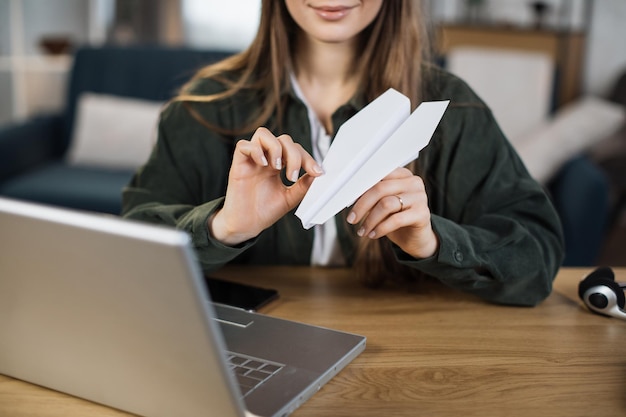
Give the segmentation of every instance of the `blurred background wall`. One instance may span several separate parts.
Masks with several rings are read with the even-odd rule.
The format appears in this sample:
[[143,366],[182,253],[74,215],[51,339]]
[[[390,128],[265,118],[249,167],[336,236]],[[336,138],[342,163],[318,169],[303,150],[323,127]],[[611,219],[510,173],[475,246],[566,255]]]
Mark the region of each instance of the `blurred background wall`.
[[[17,84],[45,84],[45,78],[59,83],[70,64],[62,56],[51,59],[41,47],[41,40],[46,37],[66,38],[74,46],[82,44],[143,42],[190,45],[194,47],[238,50],[247,46],[254,34],[258,20],[260,0],[115,0],[0,0],[0,89],[3,93],[0,98],[0,124],[34,112],[60,106],[61,87],[50,91],[43,103],[33,103],[25,88],[14,89]],[[585,49],[581,69],[580,92],[606,95],[626,66],[626,50],[621,43],[626,37],[626,0],[553,0],[546,2],[545,29],[584,33]],[[423,3],[433,25],[467,23],[517,28],[531,28],[535,23],[533,2],[524,0],[431,0]]]

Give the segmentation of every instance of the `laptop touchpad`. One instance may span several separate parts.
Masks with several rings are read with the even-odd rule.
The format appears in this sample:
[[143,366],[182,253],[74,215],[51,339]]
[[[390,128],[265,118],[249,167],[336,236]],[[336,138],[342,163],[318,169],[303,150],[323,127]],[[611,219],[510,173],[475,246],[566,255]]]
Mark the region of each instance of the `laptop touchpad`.
[[217,317],[213,319],[223,324],[226,324],[244,328],[249,326],[255,322],[244,312],[237,309],[231,308],[223,308],[215,303],[214,305]]

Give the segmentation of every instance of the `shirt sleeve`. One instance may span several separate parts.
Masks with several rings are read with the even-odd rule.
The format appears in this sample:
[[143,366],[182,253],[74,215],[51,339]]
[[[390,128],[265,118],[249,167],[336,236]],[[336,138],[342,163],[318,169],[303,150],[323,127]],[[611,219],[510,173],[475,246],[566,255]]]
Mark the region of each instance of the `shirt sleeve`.
[[211,236],[208,229],[208,219],[223,203],[231,154],[230,145],[193,119],[181,103],[173,103],[162,113],[158,129],[157,141],[148,162],[135,174],[130,183],[123,191],[123,203],[122,214],[125,218],[174,227],[187,232],[190,236],[196,253],[204,271],[211,271],[219,268],[245,251],[253,242],[251,241],[236,247],[225,246]]
[[448,111],[423,161],[424,177],[428,187],[433,229],[439,238],[440,245],[437,255],[427,259],[414,259],[396,247],[396,256],[400,262],[438,279],[447,285],[497,303],[517,305],[535,305],[550,295],[553,280],[563,259],[563,241],[560,220],[548,196],[539,184],[531,178],[517,154],[502,133],[488,108],[478,101],[470,104],[457,102]]

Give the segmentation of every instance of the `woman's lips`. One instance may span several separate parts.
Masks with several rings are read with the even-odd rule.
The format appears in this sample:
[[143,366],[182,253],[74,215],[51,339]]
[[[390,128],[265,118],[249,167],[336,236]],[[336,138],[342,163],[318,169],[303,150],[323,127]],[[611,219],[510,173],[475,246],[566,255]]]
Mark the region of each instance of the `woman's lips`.
[[341,6],[339,7],[329,7],[321,6],[319,7],[312,7],[313,9],[322,19],[330,21],[336,21],[341,19],[345,17],[350,11],[352,7]]

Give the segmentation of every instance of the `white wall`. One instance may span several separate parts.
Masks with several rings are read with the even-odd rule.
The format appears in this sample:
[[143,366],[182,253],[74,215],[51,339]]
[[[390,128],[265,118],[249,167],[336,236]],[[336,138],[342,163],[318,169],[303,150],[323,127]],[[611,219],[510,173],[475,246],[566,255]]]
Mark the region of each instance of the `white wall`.
[[49,112],[62,108],[67,76],[71,63],[70,57],[55,57],[55,59],[44,59],[40,42],[43,36],[64,36],[79,45],[88,41],[88,11],[91,3],[84,0],[0,0],[0,124],[23,119],[40,112]]
[[[11,51],[11,37],[9,19],[9,2],[15,0],[0,0],[0,57],[15,52],[24,53],[28,55],[39,53],[38,40],[42,34],[68,34],[78,41],[102,42],[112,14],[112,0],[16,0],[23,4],[25,17],[24,28],[24,41],[21,51]],[[626,0],[593,0],[593,9],[582,83],[583,92],[606,97],[620,75],[626,71]],[[258,21],[260,0],[232,0],[225,2],[218,0],[181,0],[185,7],[184,11],[187,17],[185,38],[193,46],[210,48],[241,49],[247,45],[254,35]],[[489,10],[488,17],[496,21],[528,26],[533,21],[527,0],[486,0]],[[567,25],[581,27],[586,18],[583,7],[585,0],[548,0],[557,11],[564,5],[570,5],[569,21],[559,13],[552,13],[550,20],[552,24]],[[425,0],[432,11],[433,21],[458,19],[463,13],[463,0]],[[0,99],[0,124],[5,121],[11,112],[10,96],[5,94]],[[13,82],[7,70],[0,72],[0,91],[7,92]]]
[[[626,0],[592,0],[593,8],[588,36],[587,50],[583,72],[582,92],[606,97],[619,76],[626,71],[626,48],[624,44],[626,40]],[[486,2],[489,10],[488,18],[495,21],[527,26],[532,23],[532,15],[526,2],[519,0],[492,0]],[[557,12],[550,14],[550,23],[577,28],[583,27],[587,18],[583,0],[548,0],[555,11],[561,10],[561,6],[566,5],[570,7],[570,17],[562,16]],[[430,5],[434,20],[454,21],[463,15],[463,0],[431,0]]]
[[55,0],[54,2],[37,0],[22,0],[24,21],[24,42],[23,46],[25,55],[31,55],[41,53],[39,46],[39,40],[42,35],[64,35],[68,36],[76,42],[81,43],[87,40],[88,28],[87,30],[88,20],[87,21],[89,3],[83,0]]
[[228,2],[199,0],[182,0],[185,42],[194,47],[219,49],[233,51],[244,50],[254,38],[259,22],[261,5],[260,0],[229,0]]
[[583,86],[583,90],[590,93],[605,96],[610,92],[619,76],[626,72],[626,0],[596,0],[593,13],[591,27],[591,33],[589,34],[587,54]]
[[[483,19],[501,24],[508,24],[520,26],[528,26],[534,23],[532,8],[528,5],[531,2],[518,0],[485,0],[483,4]],[[581,27],[584,23],[585,19],[584,10],[584,0],[544,0],[550,5],[551,11],[546,22],[553,26]],[[433,12],[433,16],[438,19],[448,21],[457,20],[463,17],[465,8],[465,0],[430,0],[429,6]]]

